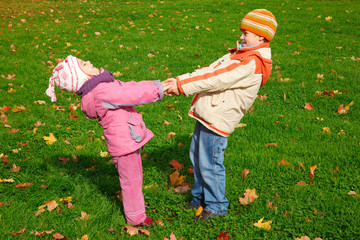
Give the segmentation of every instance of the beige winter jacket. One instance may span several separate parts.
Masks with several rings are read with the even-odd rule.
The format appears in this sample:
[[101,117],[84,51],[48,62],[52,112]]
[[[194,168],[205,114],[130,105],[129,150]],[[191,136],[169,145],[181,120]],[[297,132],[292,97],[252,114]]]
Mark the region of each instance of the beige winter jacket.
[[231,134],[246,112],[252,105],[257,96],[260,86],[264,85],[270,75],[272,62],[271,57],[271,51],[269,47],[269,43],[264,43],[252,48],[237,50],[237,48],[229,49],[230,52],[208,66],[206,66],[191,73],[184,74],[176,77],[179,90],[183,94],[187,96],[195,94],[191,104],[189,116],[198,120],[206,127],[216,133],[222,136],[227,137]]

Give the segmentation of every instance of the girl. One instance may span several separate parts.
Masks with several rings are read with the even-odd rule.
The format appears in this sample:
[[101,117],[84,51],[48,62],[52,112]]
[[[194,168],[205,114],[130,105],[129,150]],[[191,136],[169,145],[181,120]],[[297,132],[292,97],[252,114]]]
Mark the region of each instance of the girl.
[[124,212],[128,224],[132,224],[136,226],[147,226],[153,224],[153,219],[146,216],[145,211],[144,199],[142,191],[142,182],[143,178],[141,158],[139,149],[155,135],[148,129],[147,129],[140,113],[135,110],[134,106],[151,103],[162,100],[164,91],[162,83],[158,80],[154,81],[126,82],[122,82],[114,79],[113,75],[109,71],[95,68],[89,61],[86,62],[70,55],[53,70],[53,74],[49,81],[49,87],[46,92],[52,101],[56,101],[55,90],[55,85],[61,89],[70,92],[75,92],[81,96],[81,110],[90,118],[97,118],[99,123],[103,128],[109,154],[113,157],[113,161],[119,174],[119,178],[122,191]]

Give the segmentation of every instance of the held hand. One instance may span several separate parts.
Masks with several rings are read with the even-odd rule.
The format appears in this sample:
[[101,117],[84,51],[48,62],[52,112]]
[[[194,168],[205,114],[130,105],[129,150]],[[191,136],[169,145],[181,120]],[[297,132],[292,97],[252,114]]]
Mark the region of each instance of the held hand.
[[164,82],[168,87],[165,93],[166,95],[171,96],[174,94],[175,95],[179,95],[180,93],[179,88],[178,90],[177,82],[175,78],[170,78],[164,81]]

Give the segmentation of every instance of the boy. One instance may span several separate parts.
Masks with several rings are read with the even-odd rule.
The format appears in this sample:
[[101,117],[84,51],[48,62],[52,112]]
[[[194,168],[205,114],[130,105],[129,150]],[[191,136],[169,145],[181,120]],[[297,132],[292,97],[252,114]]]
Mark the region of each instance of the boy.
[[229,49],[230,52],[210,65],[186,74],[165,80],[169,87],[165,94],[172,95],[195,95],[192,101],[189,116],[197,120],[190,147],[190,158],[193,164],[194,176],[194,182],[192,190],[193,199],[188,207],[194,209],[201,206],[205,209],[195,220],[207,220],[211,217],[226,215],[229,202],[225,196],[225,180],[224,153],[227,143],[227,139],[246,112],[252,105],[257,95],[259,88],[264,85],[270,76],[272,63],[269,43],[275,34],[277,23],[272,13],[265,9],[256,9],[247,14],[242,21],[240,28],[242,32],[240,39],[243,43],[237,44],[237,48]]

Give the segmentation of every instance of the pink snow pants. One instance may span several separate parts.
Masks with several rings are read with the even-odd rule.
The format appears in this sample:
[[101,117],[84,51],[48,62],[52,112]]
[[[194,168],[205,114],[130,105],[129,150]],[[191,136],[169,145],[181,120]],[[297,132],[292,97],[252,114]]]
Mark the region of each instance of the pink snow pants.
[[142,169],[142,165],[140,152],[141,151],[137,150],[134,152],[126,155],[113,157],[113,160],[118,172],[119,176],[120,184],[122,192],[124,212],[128,224],[138,225],[143,222],[146,218],[144,201],[144,197],[142,191],[143,174]]

